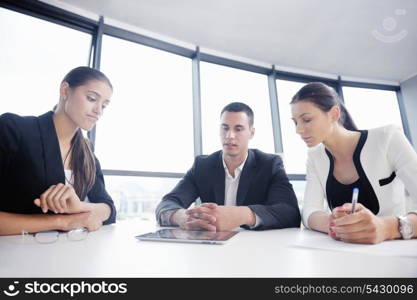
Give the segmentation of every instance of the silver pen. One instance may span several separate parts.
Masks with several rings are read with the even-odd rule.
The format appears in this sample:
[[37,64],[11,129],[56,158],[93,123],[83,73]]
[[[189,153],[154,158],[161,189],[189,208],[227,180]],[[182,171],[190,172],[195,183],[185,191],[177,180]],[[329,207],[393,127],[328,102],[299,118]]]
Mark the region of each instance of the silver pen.
[[200,198],[197,198],[195,201],[195,207],[200,207],[202,204],[202,202]]
[[352,199],[352,208],[351,213],[353,214],[355,211],[355,207],[357,203],[358,199],[359,190],[358,188],[354,188],[353,190]]

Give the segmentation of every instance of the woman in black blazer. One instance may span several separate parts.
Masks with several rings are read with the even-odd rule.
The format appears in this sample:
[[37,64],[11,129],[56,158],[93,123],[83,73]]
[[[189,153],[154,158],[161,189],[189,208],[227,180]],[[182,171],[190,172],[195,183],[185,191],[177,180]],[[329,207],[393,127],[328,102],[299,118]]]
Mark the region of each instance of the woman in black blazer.
[[38,117],[22,117],[8,112],[0,116],[0,235],[20,234],[23,230],[29,232],[36,232],[48,230],[69,230],[85,226],[89,231],[99,229],[101,225],[115,222],[116,211],[112,199],[105,190],[103,175],[98,161],[95,157],[87,139],[83,137],[82,130],[91,130],[102,114],[104,109],[109,103],[113,88],[108,78],[100,71],[87,67],[79,67],[70,71],[63,80],[60,86],[60,97],[59,102],[54,110]]

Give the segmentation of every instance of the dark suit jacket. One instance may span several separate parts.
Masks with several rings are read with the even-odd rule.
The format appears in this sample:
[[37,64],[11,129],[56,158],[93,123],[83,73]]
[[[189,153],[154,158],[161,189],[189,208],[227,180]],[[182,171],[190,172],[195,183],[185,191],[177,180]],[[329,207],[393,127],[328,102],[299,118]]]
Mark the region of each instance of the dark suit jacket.
[[[265,229],[295,227],[300,227],[300,214],[295,194],[285,172],[281,158],[275,155],[265,153],[251,148],[241,174],[237,193],[236,206],[247,206],[262,219],[262,224],[255,229]],[[202,202],[213,202],[224,206],[225,192],[225,172],[222,161],[222,150],[207,156],[203,155],[196,157],[193,166],[171,192],[164,196],[156,210],[156,216],[159,223],[161,223],[161,213],[168,210],[183,208],[188,208],[199,196]]]
[[[60,152],[59,144],[52,117],[54,112],[49,112],[38,117],[21,117],[15,114],[7,113],[0,116],[0,211],[13,213],[30,214],[39,214],[43,212],[32,202],[52,185],[66,182]],[[90,202],[95,203],[107,203],[111,209],[111,215],[103,224],[115,223],[116,211],[112,199],[105,190],[103,175],[98,161],[96,158],[96,179],[94,185],[87,195]]]

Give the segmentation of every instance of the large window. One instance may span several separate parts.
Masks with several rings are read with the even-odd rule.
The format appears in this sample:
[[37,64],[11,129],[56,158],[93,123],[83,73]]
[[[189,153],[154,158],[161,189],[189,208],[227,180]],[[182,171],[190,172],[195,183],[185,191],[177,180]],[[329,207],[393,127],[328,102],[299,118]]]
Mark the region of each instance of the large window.
[[[110,104],[96,127],[95,151],[103,169],[111,170],[144,171],[130,174],[141,175],[156,172],[151,176],[177,176],[158,173],[185,173],[192,164],[194,155],[193,132],[193,88],[191,59],[104,34],[102,39],[100,67],[114,85],[114,92]],[[1,89],[0,114],[8,111],[24,115],[38,115],[50,110],[58,102],[60,82],[67,72],[75,67],[88,64],[92,38],[90,34],[9,10],[0,8],[0,75]],[[220,149],[220,113],[223,107],[231,102],[244,102],[253,109],[255,117],[255,135],[249,146],[271,153],[275,152],[267,75],[200,61],[202,144],[203,154],[209,154]],[[119,219],[134,217],[153,219],[156,205],[178,182],[179,178],[126,176],[106,175],[106,187],[116,204]],[[403,127],[395,91],[347,87],[343,87],[345,104],[360,130],[391,124]],[[305,84],[286,80],[276,80],[284,163],[287,174],[306,174],[307,147],[296,132],[292,119],[290,102],[293,95]],[[301,208],[306,181],[291,181]],[[110,171],[105,174],[116,174]]]
[[97,126],[96,143],[96,151],[104,169],[113,169],[167,172],[185,172],[193,162],[193,139],[191,65],[190,59],[123,40],[104,35],[103,39],[101,69],[110,79],[114,87],[114,92],[111,102]]
[[209,63],[201,62],[200,66],[201,74],[201,95],[202,117],[203,152],[208,154],[221,149],[220,138],[220,113],[223,107],[232,102],[242,102],[250,106],[254,112],[254,119],[255,135],[250,144],[250,148],[258,148],[263,151],[268,152],[274,152],[274,147],[270,106],[268,90],[268,85],[267,76],[222,66]]
[[295,93],[305,84],[297,82],[282,80],[276,80],[279,110],[283,149],[284,165],[287,173],[294,174],[306,174],[307,147],[298,134],[296,134],[296,129],[292,118],[290,102]]
[[52,109],[59,99],[59,86],[64,76],[72,69],[79,66],[88,64],[89,53],[91,42],[91,35],[59,25],[5,9],[0,8],[0,80],[1,84],[0,95],[0,113],[11,112],[23,115],[38,115]]
[[298,180],[296,181],[294,180],[289,182],[293,185],[292,186],[297,198],[299,208],[302,209],[304,202],[304,194],[306,185],[306,181],[304,180]]
[[349,87],[343,87],[344,100],[347,108],[359,129],[368,129],[382,126],[390,124],[394,124],[402,127],[401,115],[400,114],[396,92],[383,90]]
[[118,176],[105,176],[106,189],[114,201],[118,213],[117,216],[118,219],[124,219],[134,217],[140,217],[144,219],[155,220],[155,210],[157,205],[161,200],[163,196],[172,190],[179,180],[178,178],[164,178],[142,177]]

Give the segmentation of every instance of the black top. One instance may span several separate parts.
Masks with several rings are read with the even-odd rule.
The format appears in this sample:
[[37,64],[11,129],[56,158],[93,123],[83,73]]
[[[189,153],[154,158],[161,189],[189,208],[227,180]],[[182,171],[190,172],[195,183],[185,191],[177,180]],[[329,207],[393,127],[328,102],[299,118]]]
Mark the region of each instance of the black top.
[[360,155],[367,138],[368,132],[367,130],[360,130],[361,135],[353,154],[353,161],[357,172],[359,176],[359,179],[353,183],[349,184],[342,184],[335,178],[333,173],[334,169],[334,162],[332,154],[326,149],[326,152],[330,161],[330,165],[328,177],[326,184],[326,190],[328,205],[331,210],[336,207],[348,202],[351,202],[352,198],[353,190],[356,186],[359,190],[358,203],[360,203],[370,210],[376,215],[379,211],[379,203],[376,195],[362,167],[360,160]]
[[[41,209],[32,202],[51,186],[60,183],[65,184],[64,166],[61,159],[59,143],[52,117],[53,111],[37,117],[30,116],[24,117],[9,113],[0,115],[0,211],[13,213],[30,214],[42,214]],[[116,211],[112,200],[105,189],[104,180],[99,162],[96,158],[96,179],[92,189],[87,193],[90,203],[107,203],[111,209],[110,217],[103,224],[115,223]]]
[[[300,227],[300,214],[295,194],[285,172],[282,160],[279,156],[265,153],[255,149],[250,149],[240,177],[236,199],[236,206],[247,206],[262,219],[262,224],[254,229],[259,230],[275,228]],[[222,151],[218,151],[210,155],[203,155],[196,157],[193,166],[171,192],[164,196],[156,209],[157,220],[161,223],[161,213],[165,211],[182,208],[188,208],[199,196],[202,202],[213,202],[224,206],[225,194],[225,172],[222,160]]]

